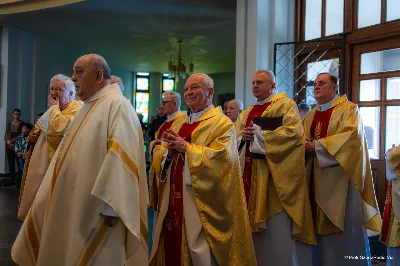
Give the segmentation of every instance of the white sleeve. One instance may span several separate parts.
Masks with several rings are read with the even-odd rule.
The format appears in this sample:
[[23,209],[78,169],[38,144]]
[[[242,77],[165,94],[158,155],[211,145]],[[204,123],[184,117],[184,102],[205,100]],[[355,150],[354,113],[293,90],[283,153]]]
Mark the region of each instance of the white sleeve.
[[254,139],[250,144],[250,151],[253,153],[261,154],[266,155],[265,149],[264,136],[264,132],[261,128],[261,127],[255,124],[253,124],[254,132]]
[[[391,165],[387,159],[386,162],[386,177],[388,181],[396,180],[398,178],[396,173],[393,169]],[[389,152],[388,156],[390,154]]]
[[188,165],[187,156],[185,152],[185,156],[184,171],[184,175],[185,185],[190,185],[190,186],[192,185],[191,180],[190,171]]
[[320,168],[324,168],[334,166],[339,165],[339,164],[335,158],[331,155],[329,153],[324,147],[324,145],[322,144],[324,140],[322,139],[315,141],[315,150],[317,158],[319,165]]
[[113,209],[113,208],[106,203],[104,202],[102,210],[102,214],[105,216],[119,217],[119,216]]

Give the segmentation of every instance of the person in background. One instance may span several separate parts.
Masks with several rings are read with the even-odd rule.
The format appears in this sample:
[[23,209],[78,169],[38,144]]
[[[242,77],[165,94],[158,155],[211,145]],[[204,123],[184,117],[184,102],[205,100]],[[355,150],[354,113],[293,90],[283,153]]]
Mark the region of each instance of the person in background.
[[[26,149],[28,145],[27,137],[29,136],[30,130],[31,132],[33,126],[31,124],[27,123],[23,123],[22,129],[22,133],[18,138],[15,143],[14,147],[17,159],[17,164],[19,173],[23,172],[24,167],[25,157],[24,159]],[[18,189],[21,185],[21,181],[18,177],[18,179],[16,183]]]
[[149,125],[148,130],[148,136],[149,142],[154,141],[155,139],[155,135],[156,133],[164,122],[166,121],[167,117],[164,112],[164,107],[165,106],[161,105],[157,108],[157,116],[151,125]]
[[[7,152],[8,166],[10,174],[11,182],[7,184],[4,185],[6,186],[10,186],[15,184],[16,182],[16,174],[15,170],[16,160],[16,156],[14,148],[14,144],[15,142],[21,134],[22,132],[22,127],[24,123],[20,118],[21,116],[21,110],[17,108],[13,110],[13,120],[7,124],[5,133],[4,138],[5,143],[6,141]],[[22,175],[22,173],[18,173],[18,175]]]
[[227,102],[224,102],[223,107],[223,114],[227,115],[227,112],[228,108],[227,110],[228,106],[227,108],[229,101],[225,101]]
[[309,105],[305,103],[302,103],[298,105],[299,113],[302,120],[310,111],[311,110]]
[[242,101],[237,99],[232,99],[234,100],[229,101],[227,105],[227,111],[226,115],[230,118],[233,123],[236,123],[237,119],[238,118],[240,113],[243,111],[244,107],[244,105]]
[[122,79],[120,77],[113,75],[111,77],[110,83],[111,81],[111,85],[115,83],[117,83],[121,91],[122,94],[124,90],[124,85]]

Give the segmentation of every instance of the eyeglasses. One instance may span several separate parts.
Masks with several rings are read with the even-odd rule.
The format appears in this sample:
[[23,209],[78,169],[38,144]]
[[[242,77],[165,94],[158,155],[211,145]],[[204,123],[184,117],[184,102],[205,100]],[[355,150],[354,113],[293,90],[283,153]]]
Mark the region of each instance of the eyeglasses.
[[50,91],[63,92],[65,91],[61,88],[59,87],[55,87],[57,88],[50,88]]
[[166,105],[166,103],[171,102],[175,102],[173,101],[163,101],[162,100],[161,105]]

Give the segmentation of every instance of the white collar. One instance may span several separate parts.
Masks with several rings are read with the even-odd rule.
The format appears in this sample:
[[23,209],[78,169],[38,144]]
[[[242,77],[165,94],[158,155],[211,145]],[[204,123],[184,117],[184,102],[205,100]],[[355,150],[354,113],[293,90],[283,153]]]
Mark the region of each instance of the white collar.
[[167,115],[167,122],[169,122],[174,119],[176,115],[181,111],[179,110],[174,113],[170,115]]
[[320,111],[324,112],[324,111],[328,110],[330,106],[331,106],[334,101],[340,97],[339,95],[336,95],[333,99],[326,103],[319,105],[320,109]]
[[194,113],[190,114],[189,119],[189,124],[191,124],[196,121],[199,117],[209,110],[210,110],[215,107],[212,104],[210,105],[201,111]]
[[107,87],[111,85],[109,84],[106,85],[95,93],[95,94],[88,98],[87,100],[83,101],[85,104],[89,103],[91,99],[92,99]]
[[262,105],[266,103],[269,99],[272,99],[270,98],[276,94],[275,91],[273,91],[270,96],[263,100],[264,101],[259,101],[255,104],[258,105]]

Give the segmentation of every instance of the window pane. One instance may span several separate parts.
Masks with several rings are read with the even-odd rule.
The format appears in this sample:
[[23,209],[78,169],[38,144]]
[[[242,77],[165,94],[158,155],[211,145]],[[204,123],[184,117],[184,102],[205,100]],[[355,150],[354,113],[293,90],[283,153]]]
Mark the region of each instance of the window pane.
[[369,151],[369,155],[371,159],[379,159],[379,146],[380,112],[380,107],[360,107],[360,111],[364,127]]
[[148,122],[149,103],[149,93],[143,93],[137,92],[135,102],[136,100],[136,105],[135,103],[136,108],[135,108],[137,113],[143,115],[143,122],[146,123]]
[[344,0],[326,0],[326,16],[325,35],[327,36],[332,35],[343,32],[343,28],[344,4]]
[[386,110],[387,110],[386,115],[386,122],[385,151],[387,151],[390,147],[391,149],[392,144],[395,144],[396,146],[400,144],[400,106],[388,106]]
[[148,91],[149,89],[149,79],[147,78],[138,78],[136,79],[137,83],[137,90],[143,90]]
[[380,24],[381,20],[381,0],[358,0],[358,28],[361,28],[377,24]]
[[306,89],[306,102],[309,106],[314,107],[317,103],[314,97],[314,87],[312,86],[307,86]]
[[325,60],[309,63],[307,65],[307,80],[310,81],[314,81],[318,74],[326,72],[334,74],[336,76],[338,76],[339,72],[339,61],[338,57],[333,59]]
[[398,49],[394,49],[374,52],[361,54],[361,74],[367,74],[374,73],[391,71],[400,70],[400,48],[396,48]]
[[314,39],[321,37],[321,33],[322,5],[322,0],[306,0],[305,29],[305,40],[309,40]]
[[163,79],[163,91],[174,91],[174,79]]
[[369,101],[380,100],[380,79],[374,79],[370,80],[364,80],[360,81],[360,88],[359,93],[360,97],[360,101]]
[[396,99],[400,99],[400,77],[395,77],[397,78],[388,78],[387,81],[387,99],[389,100]]
[[392,20],[399,19],[400,17],[400,11],[399,13],[400,7],[400,1],[398,0],[385,0],[387,1],[386,5],[387,5],[386,11],[387,9],[386,20],[386,21],[390,21]]

